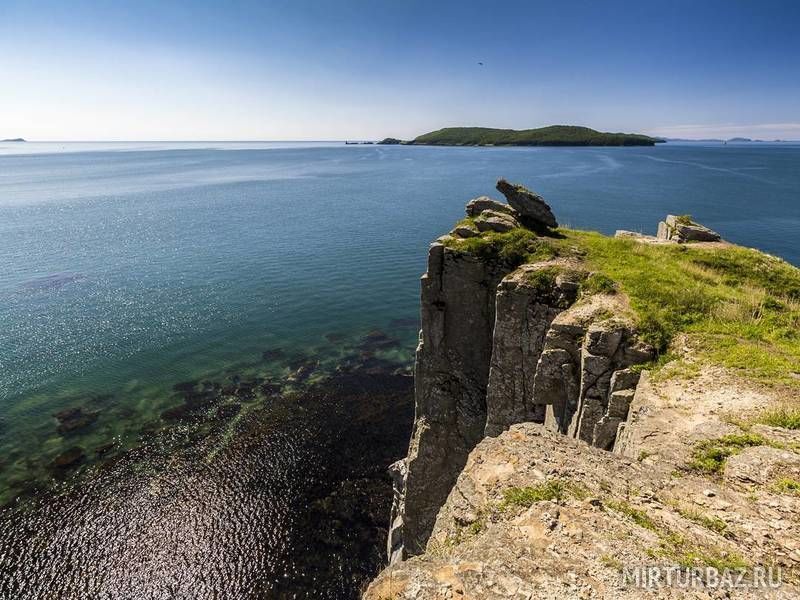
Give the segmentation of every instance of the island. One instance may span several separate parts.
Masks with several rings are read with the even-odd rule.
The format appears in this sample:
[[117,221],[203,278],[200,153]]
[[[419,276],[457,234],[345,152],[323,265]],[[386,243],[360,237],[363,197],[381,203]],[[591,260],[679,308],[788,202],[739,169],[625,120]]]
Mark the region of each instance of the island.
[[10,138],[8,139],[4,139],[0,140],[0,142],[25,142],[26,140],[22,138]]
[[402,142],[393,138],[387,138],[379,143],[386,144],[462,146],[652,146],[665,140],[639,134],[601,132],[587,127],[562,125],[555,125],[541,128],[520,130],[473,127],[450,127],[423,134],[410,141]]

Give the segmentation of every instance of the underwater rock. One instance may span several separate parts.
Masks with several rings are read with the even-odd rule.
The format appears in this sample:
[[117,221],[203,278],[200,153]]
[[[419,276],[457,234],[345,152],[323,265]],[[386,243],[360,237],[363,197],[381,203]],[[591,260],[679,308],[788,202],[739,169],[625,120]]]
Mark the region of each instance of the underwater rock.
[[58,469],[67,469],[75,466],[81,462],[85,457],[84,450],[80,447],[74,446],[58,455],[53,461],[53,466]]
[[420,322],[419,317],[410,317],[408,318],[400,318],[394,319],[389,322],[389,328],[419,328]]
[[302,382],[308,379],[317,369],[318,363],[314,362],[301,365],[295,372],[288,377],[288,381],[298,382]]
[[235,393],[238,398],[249,400],[255,398],[255,392],[256,382],[242,382],[239,386]]
[[97,420],[99,411],[88,411],[81,407],[72,407],[55,413],[54,416],[59,422],[57,432],[62,435],[70,433],[86,428]]
[[195,392],[189,393],[184,396],[184,402],[186,406],[193,410],[196,409],[205,408],[221,400],[221,396],[218,390],[214,389],[207,389],[201,392]]
[[116,445],[115,441],[111,440],[102,444],[94,448],[95,455],[99,457],[103,456],[112,450]]
[[265,395],[270,395],[279,394],[282,388],[280,384],[270,381],[266,381],[260,385],[260,391]]
[[197,385],[197,381],[184,381],[186,382],[181,382],[174,385],[172,389],[177,392],[186,393],[194,391]]
[[338,343],[347,338],[346,334],[339,332],[326,333],[324,337],[327,341],[331,343]]
[[270,361],[275,361],[283,359],[285,355],[283,348],[274,348],[263,351],[262,356],[263,360]]
[[363,350],[371,351],[380,350],[384,350],[397,347],[400,345],[399,341],[390,337],[386,333],[378,329],[376,329],[369,332],[363,337],[361,342],[358,347]]
[[190,407],[185,404],[181,404],[162,411],[161,416],[162,419],[168,421],[174,421],[179,420],[181,421],[190,419],[192,416]]

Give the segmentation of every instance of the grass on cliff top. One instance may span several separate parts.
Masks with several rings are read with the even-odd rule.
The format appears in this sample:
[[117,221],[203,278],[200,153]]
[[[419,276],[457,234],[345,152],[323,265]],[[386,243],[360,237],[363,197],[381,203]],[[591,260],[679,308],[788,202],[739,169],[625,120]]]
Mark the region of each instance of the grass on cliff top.
[[800,270],[777,258],[752,250],[734,246],[709,248],[683,245],[650,245],[624,239],[611,238],[597,233],[562,230],[566,238],[547,241],[555,246],[558,254],[572,254],[582,257],[590,269],[605,276],[628,297],[637,319],[640,335],[663,353],[678,333],[688,333],[701,358],[715,364],[741,370],[748,375],[767,382],[800,385]]
[[[505,233],[491,232],[484,232],[478,236],[464,239],[450,238],[444,243],[447,247],[485,259],[504,260],[511,266],[515,267],[525,263],[546,260],[555,256],[556,252],[555,248],[544,240],[538,238],[535,232],[524,228],[517,228]],[[471,219],[465,219],[458,224],[470,226],[474,223]]]
[[523,227],[506,233],[486,232],[468,239],[449,238],[444,245],[482,258],[504,260],[511,266],[569,256],[581,259],[592,274],[581,283],[583,293],[623,293],[628,299],[636,317],[639,334],[663,355],[677,334],[686,334],[700,361],[739,370],[744,375],[767,383],[800,386],[800,270],[782,260],[757,251],[735,246],[709,247],[690,245],[654,245],[610,237],[594,232],[559,229],[547,238]]

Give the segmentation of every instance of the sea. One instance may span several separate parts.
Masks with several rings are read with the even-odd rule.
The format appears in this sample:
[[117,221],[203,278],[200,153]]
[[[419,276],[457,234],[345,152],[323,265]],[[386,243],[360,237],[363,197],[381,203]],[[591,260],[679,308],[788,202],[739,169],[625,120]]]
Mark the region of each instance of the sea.
[[652,234],[665,214],[688,214],[734,243],[757,248],[800,266],[800,143],[672,143],[630,148],[501,148],[346,145],[342,142],[29,142],[0,144],[0,598],[353,598],[382,565],[391,494],[384,467],[405,454],[413,413],[410,373],[418,334],[419,283],[429,243],[461,219],[466,201],[480,195],[499,197],[493,186],[500,176],[542,194],[562,225],[613,234],[618,228]]

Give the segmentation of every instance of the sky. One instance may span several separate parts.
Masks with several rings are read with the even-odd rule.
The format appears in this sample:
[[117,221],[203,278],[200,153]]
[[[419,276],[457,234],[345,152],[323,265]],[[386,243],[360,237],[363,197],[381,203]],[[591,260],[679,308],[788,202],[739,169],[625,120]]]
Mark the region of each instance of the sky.
[[409,138],[445,126],[528,128],[557,124],[580,124],[606,131],[623,131],[684,138],[737,137],[800,139],[800,2],[793,0],[583,0],[535,1],[333,0],[189,1],[167,0],[45,1],[0,0],[0,138],[21,137],[32,140],[315,140]]

